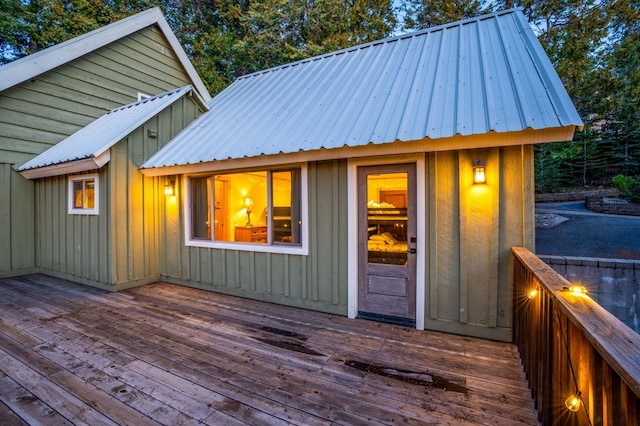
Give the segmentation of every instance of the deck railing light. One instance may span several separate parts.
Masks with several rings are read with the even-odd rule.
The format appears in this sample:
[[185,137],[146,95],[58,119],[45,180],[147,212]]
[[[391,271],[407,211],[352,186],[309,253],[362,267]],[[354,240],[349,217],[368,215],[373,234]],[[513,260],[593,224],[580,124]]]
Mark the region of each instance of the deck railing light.
[[570,395],[565,401],[565,405],[567,409],[573,412],[577,412],[580,408],[581,404],[581,391],[580,393],[579,391],[574,394]]

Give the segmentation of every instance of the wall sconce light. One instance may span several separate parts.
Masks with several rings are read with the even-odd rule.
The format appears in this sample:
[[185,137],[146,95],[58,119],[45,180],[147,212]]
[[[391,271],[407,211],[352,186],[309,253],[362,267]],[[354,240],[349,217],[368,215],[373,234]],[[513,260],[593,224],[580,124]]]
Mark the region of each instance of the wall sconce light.
[[581,392],[579,391],[574,394],[570,395],[565,401],[565,405],[567,409],[573,412],[577,412],[580,408],[581,404]]
[[473,184],[485,184],[486,182],[485,171],[486,165],[485,160],[473,160]]
[[246,225],[251,227],[251,222],[250,215],[252,211],[253,201],[251,197],[245,197],[244,200],[244,206],[246,210],[247,217],[247,221]]
[[167,196],[174,196],[175,194],[175,180],[167,180],[167,182],[164,187],[164,195]]

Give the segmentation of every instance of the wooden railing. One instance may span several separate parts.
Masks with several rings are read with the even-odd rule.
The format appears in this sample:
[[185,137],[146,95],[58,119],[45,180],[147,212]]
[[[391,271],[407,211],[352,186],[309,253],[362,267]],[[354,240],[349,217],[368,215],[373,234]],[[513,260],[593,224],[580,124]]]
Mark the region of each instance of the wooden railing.
[[[545,425],[640,425],[640,336],[596,303],[587,294],[570,291],[572,284],[565,279],[525,248],[514,248],[514,288],[513,339],[519,350],[541,423]],[[568,409],[565,402],[572,395],[580,396],[573,412]]]

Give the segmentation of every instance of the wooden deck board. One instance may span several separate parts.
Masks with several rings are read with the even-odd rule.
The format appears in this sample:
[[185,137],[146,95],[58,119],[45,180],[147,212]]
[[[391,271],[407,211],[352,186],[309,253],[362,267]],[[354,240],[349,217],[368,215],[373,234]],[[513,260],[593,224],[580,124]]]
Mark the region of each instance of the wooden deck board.
[[163,283],[159,283],[117,293],[111,293],[42,275],[0,280],[0,421],[28,424],[300,424],[449,424],[462,425],[484,424],[523,425],[538,424],[517,352],[511,344],[423,331],[248,300]]

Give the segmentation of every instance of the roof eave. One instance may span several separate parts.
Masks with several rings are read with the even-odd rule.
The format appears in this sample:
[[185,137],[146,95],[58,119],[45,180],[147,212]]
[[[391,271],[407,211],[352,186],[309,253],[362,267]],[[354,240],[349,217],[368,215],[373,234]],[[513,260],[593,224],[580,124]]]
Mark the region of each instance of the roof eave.
[[303,151],[229,159],[207,161],[194,164],[184,164],[155,167],[151,165],[140,167],[140,171],[147,177],[199,173],[259,167],[269,167],[303,163],[311,161],[320,161],[350,158],[379,157],[411,155],[419,153],[491,148],[496,147],[528,145],[544,143],[572,141],[576,126],[572,124],[567,126],[542,129],[537,130],[529,128],[521,131],[498,133],[492,131],[488,133],[464,136],[459,134],[452,137],[433,139],[428,138],[412,141],[398,141],[379,144],[371,144],[356,146],[345,146],[340,148]]
[[19,171],[20,175],[27,179],[31,180],[48,177],[64,175],[85,172],[99,169],[110,161],[110,149],[98,156],[82,159],[30,169]]

